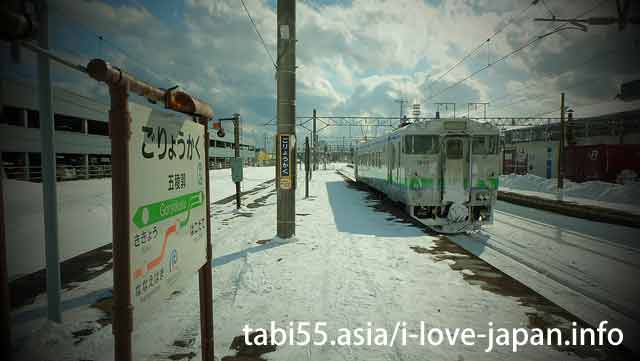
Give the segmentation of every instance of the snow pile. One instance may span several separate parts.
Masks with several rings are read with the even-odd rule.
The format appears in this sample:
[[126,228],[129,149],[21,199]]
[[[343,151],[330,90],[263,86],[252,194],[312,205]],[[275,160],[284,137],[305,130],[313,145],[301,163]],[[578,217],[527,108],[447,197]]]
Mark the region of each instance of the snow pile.
[[[57,182],[59,245],[61,259],[65,260],[110,243],[112,238],[112,215],[111,178]],[[43,204],[42,184],[8,179],[3,179],[3,185],[7,244],[8,252],[8,268],[10,280],[43,268],[45,263]],[[211,201],[215,202],[235,194],[235,183],[231,180],[231,169],[210,170]],[[273,167],[248,167],[244,170],[243,191],[274,178],[275,172]]]
[[[566,179],[564,180],[564,195],[576,199],[577,203],[582,203],[581,200],[589,200],[609,203],[615,206],[615,204],[625,204],[634,206],[640,208],[640,183],[632,182],[624,185],[598,181],[591,181],[580,183],[575,183]],[[530,174],[524,175],[509,174],[500,176],[500,188],[507,191],[522,191],[556,195],[557,190],[557,178],[548,179]]]

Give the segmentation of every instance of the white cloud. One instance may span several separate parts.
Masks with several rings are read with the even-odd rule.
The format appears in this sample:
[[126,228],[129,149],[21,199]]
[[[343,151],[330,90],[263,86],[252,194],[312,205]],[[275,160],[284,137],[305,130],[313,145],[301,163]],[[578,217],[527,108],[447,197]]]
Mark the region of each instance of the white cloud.
[[[393,101],[400,97],[423,104],[423,113],[432,114],[434,101],[457,101],[466,110],[465,102],[490,100],[512,92],[520,92],[519,96],[497,103],[496,107],[520,98],[530,99],[499,110],[505,113],[533,114],[553,105],[556,100],[535,100],[561,91],[588,77],[595,80],[585,89],[578,87],[570,90],[572,99],[583,102],[601,97],[612,91],[610,87],[640,72],[627,63],[619,67],[595,66],[569,70],[572,63],[611,44],[612,31],[592,29],[587,33],[567,31],[549,37],[450,89],[443,91],[476,70],[525,44],[550,25],[531,21],[533,17],[549,16],[547,10],[539,4],[532,7],[466,61],[442,77],[444,72],[530,4],[529,0],[494,0],[490,1],[448,0],[436,5],[420,0],[354,0],[350,3],[323,5],[297,1],[297,115],[309,115],[314,107],[321,113],[342,115],[363,114],[394,115],[398,113],[398,104]],[[157,85],[168,86],[166,77],[211,103],[220,116],[241,111],[253,125],[265,123],[275,115],[275,89],[274,68],[238,0],[186,0],[180,24],[170,24],[156,8],[146,9],[137,4],[113,5],[100,0],[71,2],[58,0],[51,6],[69,20],[68,26],[80,23],[111,40],[127,51],[126,55],[105,43],[103,54],[96,54],[83,35],[68,40],[67,46],[75,47],[89,57],[102,56]],[[245,0],[270,53],[276,58],[276,15],[270,0]],[[557,16],[577,15],[597,2],[573,0],[546,2]],[[609,15],[612,5],[608,4],[591,15]],[[140,63],[147,65],[154,72],[144,71]],[[602,84],[598,92],[588,90]],[[635,37],[627,34],[624,41]]]

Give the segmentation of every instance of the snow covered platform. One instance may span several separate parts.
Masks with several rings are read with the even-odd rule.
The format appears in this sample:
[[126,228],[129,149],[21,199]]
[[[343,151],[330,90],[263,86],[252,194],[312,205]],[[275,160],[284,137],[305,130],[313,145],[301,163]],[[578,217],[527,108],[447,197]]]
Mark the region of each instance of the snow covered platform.
[[[406,322],[406,330],[411,333],[419,332],[421,320],[427,328],[471,328],[486,335],[492,322],[494,328],[538,328],[559,327],[570,333],[571,321],[586,327],[583,322],[514,279],[447,239],[431,234],[406,219],[401,210],[345,179],[333,170],[314,172],[308,199],[304,199],[304,183],[299,180],[296,204],[296,237],[287,241],[275,239],[276,192],[272,185],[244,194],[242,209],[236,210],[232,201],[213,205],[214,287],[214,332],[216,356],[223,361],[252,360],[526,360],[618,359],[633,358],[624,348],[524,345],[514,354],[511,346],[496,346],[488,353],[489,340],[479,340],[473,345],[443,343],[438,346],[421,345],[414,339],[385,346],[313,344],[280,346],[246,351],[240,337],[245,326],[269,328],[271,323],[286,328],[292,322],[297,331],[300,322],[312,322],[306,329],[313,332],[315,322],[324,322],[328,340],[336,340],[340,328],[374,327],[387,329],[390,337],[399,322]],[[70,360],[113,360],[113,343],[108,309],[109,298],[92,304],[82,303],[84,296],[109,288],[110,270],[63,293],[68,305],[63,326],[44,325],[42,318],[23,319],[14,332],[18,359]],[[135,360],[200,360],[197,279],[194,274],[193,284],[163,305],[156,318],[134,332]],[[44,306],[42,296],[31,305],[14,311],[15,318]],[[305,343],[302,334],[296,334],[296,342]]]

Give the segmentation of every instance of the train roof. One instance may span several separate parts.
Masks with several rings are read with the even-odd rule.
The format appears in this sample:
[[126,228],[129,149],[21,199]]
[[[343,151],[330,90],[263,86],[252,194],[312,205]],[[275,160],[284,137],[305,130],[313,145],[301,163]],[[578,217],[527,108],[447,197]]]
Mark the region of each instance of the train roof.
[[482,122],[466,118],[444,118],[440,119],[423,121],[408,124],[391,132],[385,134],[358,145],[358,148],[362,148],[399,137],[406,134],[421,134],[444,135],[453,135],[457,134],[464,135],[499,135],[500,131],[498,127],[488,122]]

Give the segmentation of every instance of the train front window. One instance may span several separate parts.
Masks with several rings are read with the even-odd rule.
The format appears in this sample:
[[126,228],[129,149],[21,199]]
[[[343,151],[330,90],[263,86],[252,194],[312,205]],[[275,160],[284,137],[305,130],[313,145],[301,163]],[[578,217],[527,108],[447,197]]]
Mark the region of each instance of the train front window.
[[480,136],[474,136],[472,143],[472,153],[475,155],[497,154],[497,136],[482,135]]
[[438,144],[438,137],[430,135],[409,135],[404,137],[405,140],[404,145],[404,154],[433,154],[438,153],[439,149]]
[[463,157],[463,144],[462,140],[458,139],[449,139],[446,143],[446,150],[447,158],[450,159],[462,159]]

